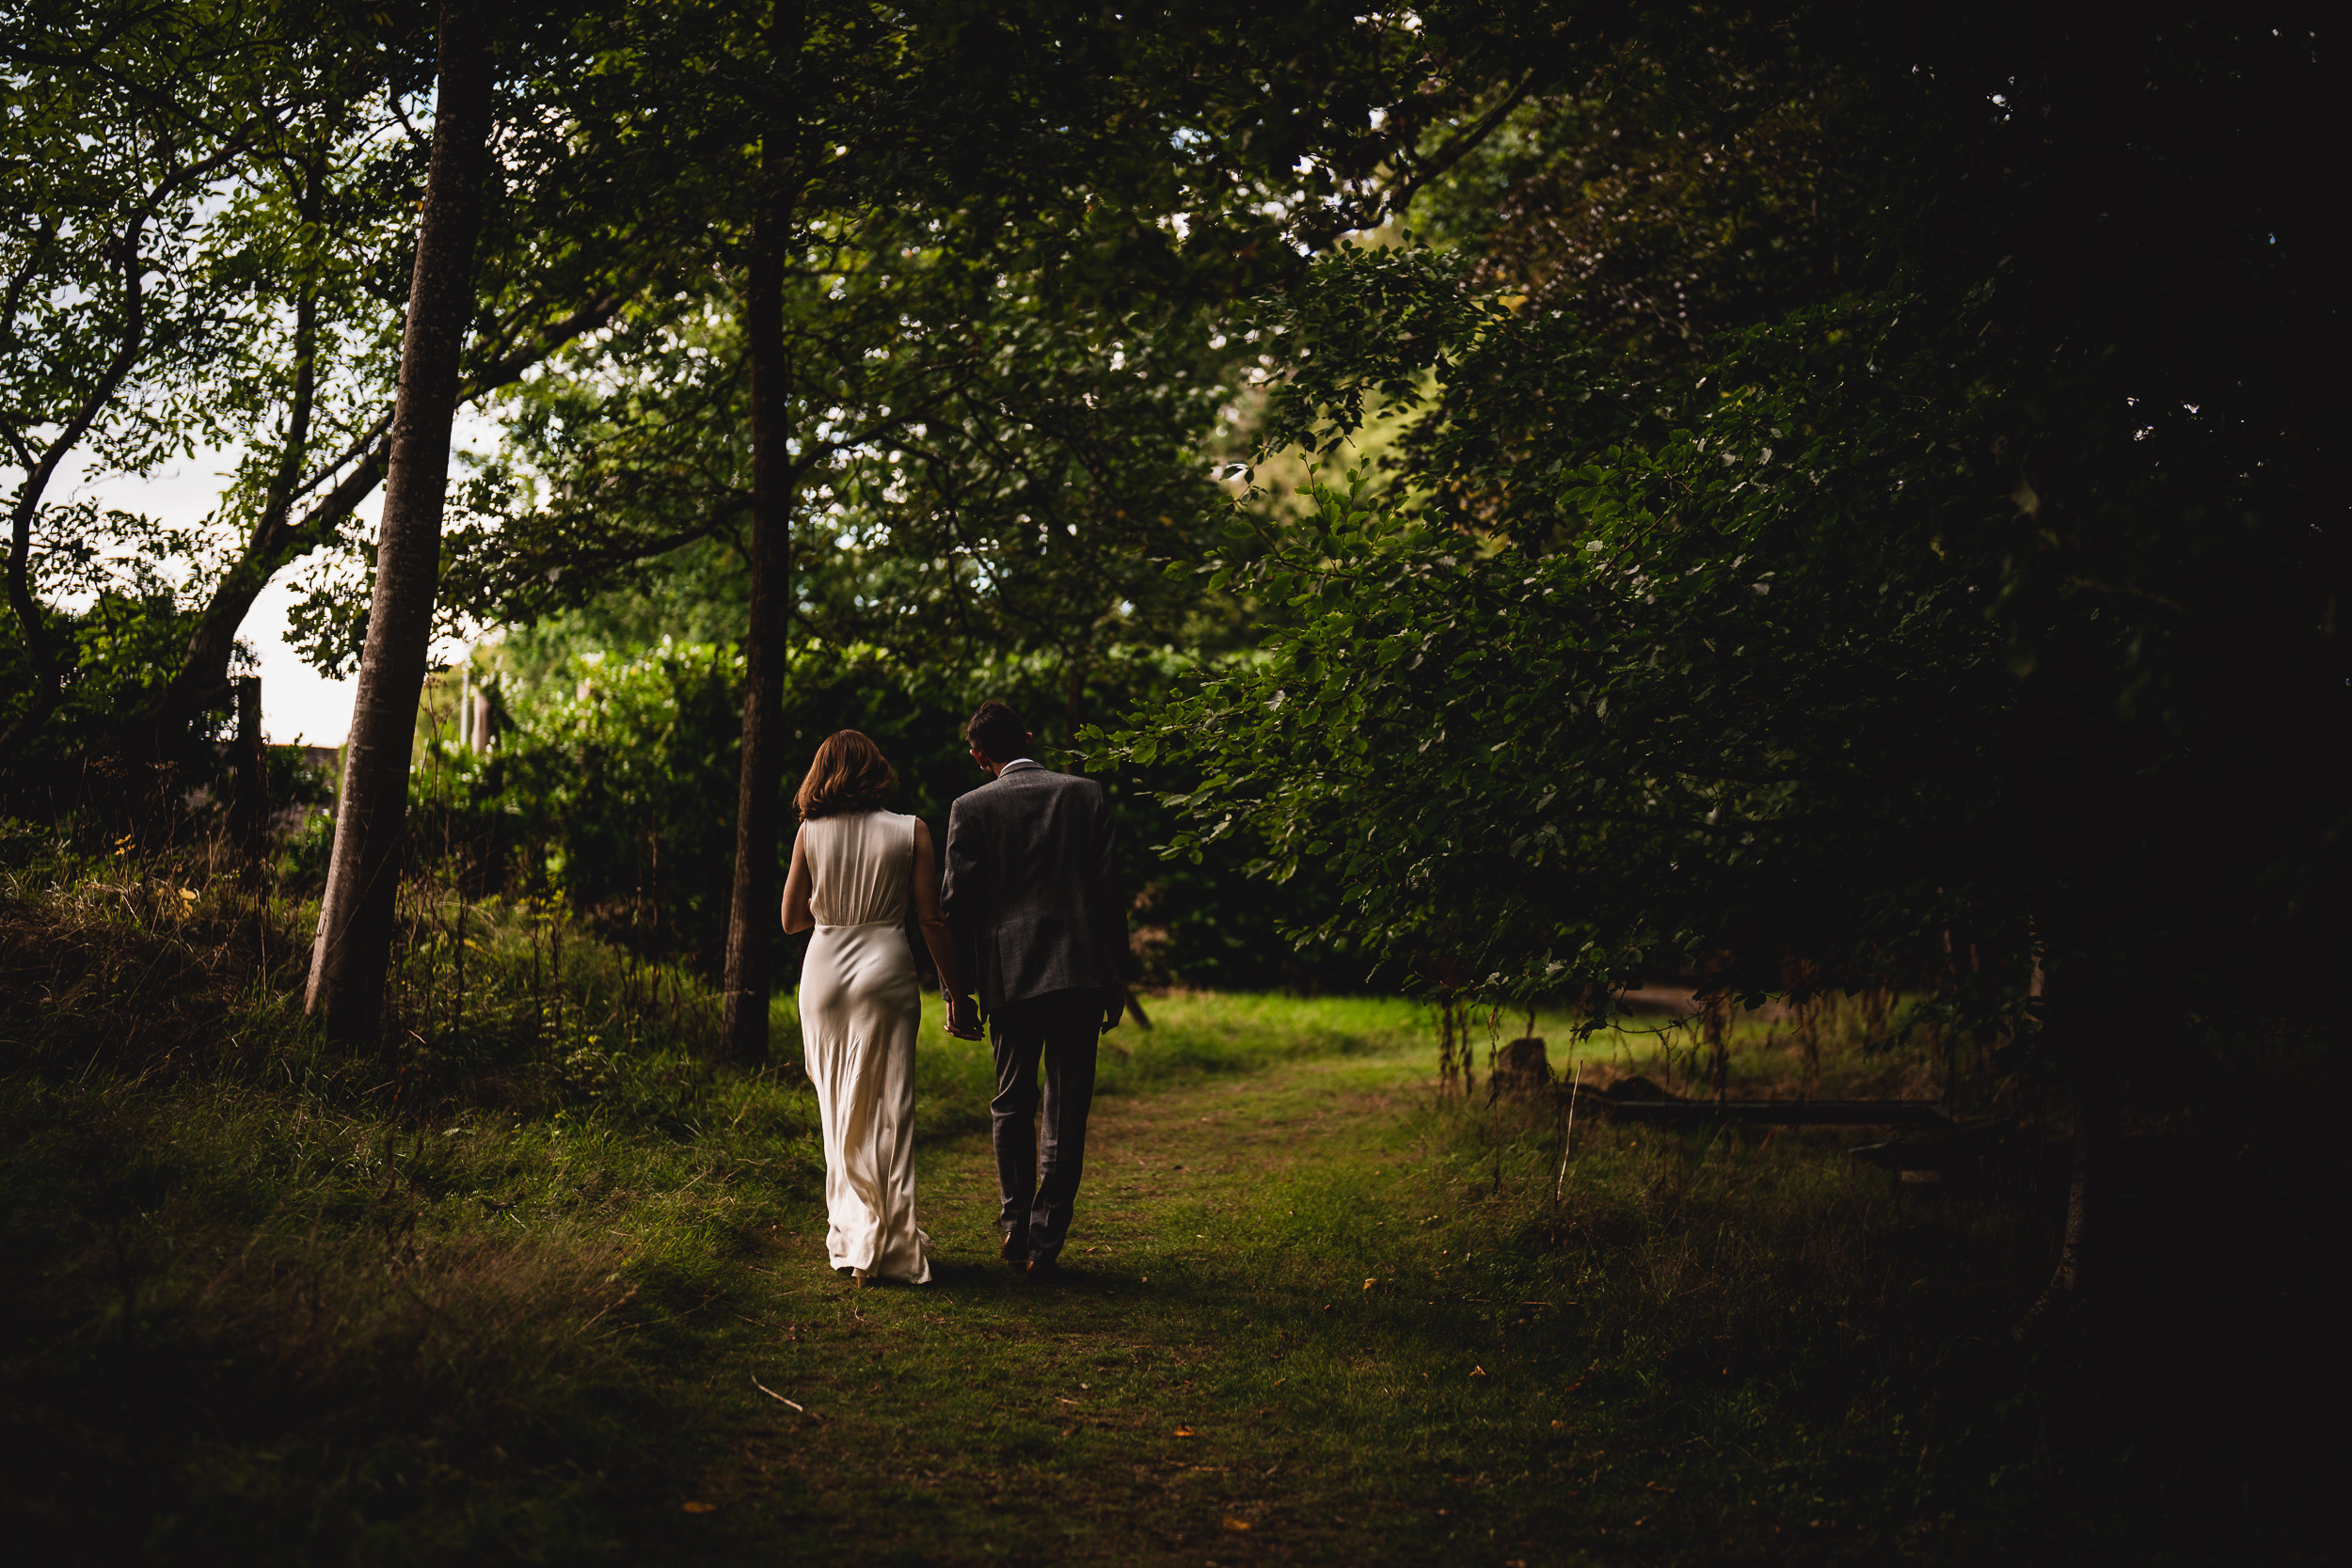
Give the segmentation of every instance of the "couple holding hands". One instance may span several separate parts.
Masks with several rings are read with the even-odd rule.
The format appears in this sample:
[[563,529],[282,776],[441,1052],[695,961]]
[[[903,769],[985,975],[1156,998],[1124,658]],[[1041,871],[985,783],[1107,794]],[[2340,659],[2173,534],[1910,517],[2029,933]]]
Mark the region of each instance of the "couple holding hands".
[[818,1099],[825,1157],[829,1262],[857,1278],[930,1282],[929,1239],[915,1223],[913,1138],[914,1050],[921,1014],[920,989],[904,923],[911,902],[939,976],[950,1034],[976,1040],[986,1019],[995,1065],[991,1131],[1000,1186],[1002,1255],[1036,1281],[1051,1278],[1069,1227],[1081,1170],[1100,1031],[1117,1026],[1124,1006],[1125,914],[1114,893],[1114,823],[1101,784],[1048,769],[1031,758],[1034,738],[1010,706],[984,703],[965,728],[972,758],[992,779],[953,802],[942,870],[925,822],[883,809],[898,779],[875,743],[855,730],[823,740],[796,796],[801,825],[782,901],[785,931],[816,930],[803,958],[799,1005],[806,1067]]

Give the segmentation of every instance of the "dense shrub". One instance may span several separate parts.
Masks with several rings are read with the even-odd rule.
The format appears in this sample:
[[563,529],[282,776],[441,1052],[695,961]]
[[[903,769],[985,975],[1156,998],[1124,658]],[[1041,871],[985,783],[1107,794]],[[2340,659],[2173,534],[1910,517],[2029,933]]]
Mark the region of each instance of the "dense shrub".
[[[741,655],[730,645],[664,641],[630,652],[570,651],[538,660],[500,650],[485,656],[480,678],[495,686],[501,721],[494,745],[478,752],[446,735],[421,746],[412,790],[413,849],[424,863],[445,865],[468,893],[555,899],[609,940],[715,974],[724,953],[739,756]],[[1132,899],[1137,978],[1152,983],[1232,988],[1355,989],[1368,978],[1345,951],[1296,951],[1287,932],[1315,923],[1327,889],[1271,888],[1244,877],[1245,849],[1224,845],[1199,863],[1162,861],[1154,849],[1172,836],[1172,817],[1153,793],[1169,783],[1136,771],[1105,779],[1120,810],[1123,886]],[[787,695],[787,791],[819,739],[844,727],[864,731],[883,748],[902,780],[895,808],[923,816],[943,844],[954,798],[984,781],[967,754],[961,726],[981,693],[1009,692],[1031,713],[1046,762],[1061,759],[1066,705],[1041,691],[1040,674],[1012,663],[977,671],[954,686],[866,650],[818,646],[797,652]],[[1091,702],[1131,701],[1152,671],[1089,696]],[[798,944],[788,944],[784,983],[795,981]]]

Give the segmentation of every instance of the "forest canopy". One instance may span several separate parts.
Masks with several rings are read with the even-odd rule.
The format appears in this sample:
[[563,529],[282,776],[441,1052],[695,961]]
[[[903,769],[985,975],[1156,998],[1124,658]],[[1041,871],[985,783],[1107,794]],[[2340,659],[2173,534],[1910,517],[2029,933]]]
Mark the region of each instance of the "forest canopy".
[[[1014,700],[1062,758],[1103,773],[1136,818],[1128,868],[1154,975],[1586,997],[1662,974],[1755,999],[1890,982],[1931,990],[1965,1027],[2024,1039],[2080,997],[2090,1018],[2193,1014],[2250,963],[2341,959],[2344,791],[2280,749],[2344,720],[2342,511],[2319,457],[2332,403],[2310,349],[2336,314],[2313,217],[2322,68],[2311,16],[2157,8],[2124,22],[1996,5],[1903,18],[1863,8],[1344,8],[600,5],[478,13],[459,61],[447,15],[239,0],[71,8],[34,2],[0,26],[9,115],[0,381],[11,498],[0,760],[16,811],[131,811],[126,768],[214,768],[244,623],[263,583],[294,573],[308,657],[402,691],[385,606],[498,637],[446,677],[504,716],[501,750],[426,741],[413,785],[475,885],[545,888],[762,996],[775,983],[743,911],[771,900],[788,759],[845,723],[889,737],[926,815],[966,784],[954,724],[983,695]],[[485,171],[451,326],[448,395],[499,435],[425,509],[414,551],[358,520],[390,471],[431,183],[464,153]],[[70,475],[139,475],[199,447],[235,454],[215,511],[193,530],[93,507]],[[447,144],[453,69],[480,78],[480,145]],[[647,769],[640,785],[580,762],[599,747]]]

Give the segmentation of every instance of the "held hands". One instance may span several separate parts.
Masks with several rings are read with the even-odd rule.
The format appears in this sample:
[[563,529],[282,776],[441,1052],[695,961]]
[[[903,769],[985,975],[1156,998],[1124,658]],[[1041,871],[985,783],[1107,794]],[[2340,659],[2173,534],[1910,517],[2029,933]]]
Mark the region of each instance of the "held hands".
[[[981,1039],[984,1032],[972,999],[950,993],[946,1000],[946,1032],[952,1037],[970,1040]],[[1105,1031],[1118,1027],[1121,1022],[1127,1006],[1125,986],[1116,984],[1104,990],[1100,1027]]]
[[977,1040],[982,1037],[982,1032],[972,999],[950,993],[946,999],[946,1033],[953,1037],[969,1040]]

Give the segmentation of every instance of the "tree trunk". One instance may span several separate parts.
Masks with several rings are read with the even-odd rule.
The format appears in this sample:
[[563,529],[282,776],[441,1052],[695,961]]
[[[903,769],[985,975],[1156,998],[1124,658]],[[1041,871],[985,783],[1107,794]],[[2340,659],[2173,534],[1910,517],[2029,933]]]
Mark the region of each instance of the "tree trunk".
[[[780,923],[775,869],[782,810],[784,748],[782,698],[791,593],[788,372],[783,333],[783,265],[787,211],[771,193],[755,220],[746,307],[755,498],[734,873],[723,983],[724,1006],[719,1051],[725,1059],[741,1064],[760,1062],[767,1053],[773,930]],[[780,181],[783,150],[772,137],[763,151],[763,175],[771,184]]]
[[[774,933],[780,926],[776,865],[785,762],[782,701],[792,596],[790,525],[798,477],[787,444],[790,426],[790,388],[782,314],[785,263],[793,221],[799,161],[788,114],[779,113],[763,136],[761,191],[754,216],[746,304],[754,493],[749,616],[744,643],[745,673],[734,872],[723,974],[723,1010],[718,1052],[723,1059],[747,1065],[766,1058]],[[775,102],[790,103],[789,77],[799,63],[805,16],[798,0],[776,0],[769,40]]]
[[437,110],[402,357],[379,536],[377,569],[340,797],[336,835],[318,925],[306,1006],[334,1039],[371,1040],[379,1028],[389,959],[413,732],[430,640],[452,426],[459,384],[459,358],[473,307],[473,258],[485,198],[493,66],[481,10],[455,0],[443,0],[439,20]]
[[2121,1135],[2121,1105],[2111,1042],[2112,1019],[2084,1019],[2070,1045],[2074,1111],[2074,1135],[2067,1207],[2059,1260],[2046,1288],[2012,1331],[2020,1344],[2031,1341],[2058,1318],[2085,1300],[2095,1278],[2098,1229],[2113,1147]]

